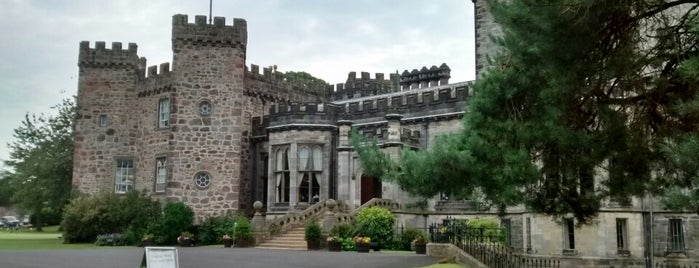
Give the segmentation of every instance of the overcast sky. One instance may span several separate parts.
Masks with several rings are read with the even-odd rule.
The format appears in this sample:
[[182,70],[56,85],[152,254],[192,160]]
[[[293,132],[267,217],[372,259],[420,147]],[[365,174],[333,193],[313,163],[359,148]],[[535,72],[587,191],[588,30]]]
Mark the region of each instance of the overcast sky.
[[[471,80],[475,77],[474,58],[473,3],[468,0],[277,0],[213,0],[213,15],[225,17],[229,26],[234,18],[247,19],[248,31],[247,65],[254,64],[262,66],[277,65],[279,71],[305,71],[332,84],[345,82],[348,72],[390,73],[446,63],[451,67],[452,82]],[[14,139],[11,134],[27,113],[52,113],[51,107],[65,98],[72,98],[77,92],[77,60],[79,41],[88,40],[94,48],[94,41],[106,41],[109,48],[112,42],[137,42],[139,56],[146,57],[148,66],[172,61],[171,42],[171,22],[173,14],[187,14],[192,24],[195,15],[209,15],[209,0],[121,0],[107,1],[85,0],[0,0],[0,20],[2,41],[0,47],[0,159],[7,160],[9,152],[6,144]]]

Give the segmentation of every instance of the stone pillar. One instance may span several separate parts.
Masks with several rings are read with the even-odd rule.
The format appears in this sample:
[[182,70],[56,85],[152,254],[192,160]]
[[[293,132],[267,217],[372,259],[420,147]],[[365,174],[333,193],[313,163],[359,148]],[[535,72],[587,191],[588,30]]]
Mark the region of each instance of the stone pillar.
[[263,206],[262,202],[256,200],[253,205],[255,212],[251,222],[253,229],[253,234],[255,241],[255,245],[258,245],[266,239],[266,225],[265,218],[260,212],[260,210]]
[[346,202],[350,202],[350,192],[351,190],[350,185],[353,178],[352,151],[350,136],[352,121],[346,120],[339,120],[337,124],[339,128],[339,141],[337,150],[338,154],[337,163],[337,192],[338,194],[337,199]]
[[[385,117],[388,122],[388,138],[386,143],[386,147],[382,149],[384,153],[387,153],[392,160],[397,160],[400,156],[400,152],[402,147],[401,140],[401,120],[403,116],[399,114],[387,114]],[[399,203],[405,202],[400,198],[403,196],[399,186],[393,183],[385,181],[382,181],[382,198],[392,199]]]
[[324,216],[322,226],[323,224],[323,235],[327,237],[330,233],[332,229],[337,223],[337,218],[335,217],[335,213],[334,211],[337,204],[335,200],[331,199],[329,199],[325,202],[327,209],[327,211],[326,211]]

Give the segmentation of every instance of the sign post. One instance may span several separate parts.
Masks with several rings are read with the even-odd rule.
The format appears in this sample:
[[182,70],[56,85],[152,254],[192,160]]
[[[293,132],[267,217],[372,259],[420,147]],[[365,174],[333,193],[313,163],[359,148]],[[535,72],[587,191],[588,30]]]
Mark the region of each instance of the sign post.
[[145,247],[146,263],[146,268],[179,268],[178,253],[176,247]]

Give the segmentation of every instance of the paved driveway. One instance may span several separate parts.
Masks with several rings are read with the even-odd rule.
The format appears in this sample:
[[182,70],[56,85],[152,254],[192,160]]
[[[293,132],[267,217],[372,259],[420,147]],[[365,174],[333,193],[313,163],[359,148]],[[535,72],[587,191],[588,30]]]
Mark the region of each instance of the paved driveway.
[[[407,268],[427,266],[436,263],[437,259],[421,255],[402,253],[367,253],[345,252],[272,250],[248,248],[235,248],[231,249],[195,247],[196,248],[178,248],[180,265],[181,268],[219,267],[262,268],[274,267],[345,268],[355,267],[370,268]],[[68,250],[6,251],[0,251],[0,267],[15,268],[34,267],[71,268],[90,268],[94,267],[107,268],[138,268],[143,254],[143,248],[128,248],[126,249]]]

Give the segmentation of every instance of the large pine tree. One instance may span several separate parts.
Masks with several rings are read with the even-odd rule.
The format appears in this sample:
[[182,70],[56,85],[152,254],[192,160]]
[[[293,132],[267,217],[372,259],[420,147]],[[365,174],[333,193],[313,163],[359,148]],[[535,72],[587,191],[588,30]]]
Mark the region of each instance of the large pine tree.
[[[501,25],[504,34],[495,41],[501,46],[500,53],[492,59],[492,68],[478,81],[464,121],[464,131],[455,136],[439,140],[431,150],[404,153],[400,161],[380,175],[396,180],[406,191],[428,197],[442,191],[468,194],[478,188],[492,204],[502,208],[509,205],[523,204],[537,211],[551,215],[573,214],[580,220],[586,222],[597,214],[602,199],[611,197],[622,202],[647,193],[666,194],[672,191],[675,208],[690,207],[696,210],[699,193],[699,97],[697,93],[699,78],[699,20],[698,16],[699,1],[678,0],[674,1],[647,0],[625,1],[589,0],[487,0],[496,21]],[[360,155],[366,155],[367,148],[359,148]]]

